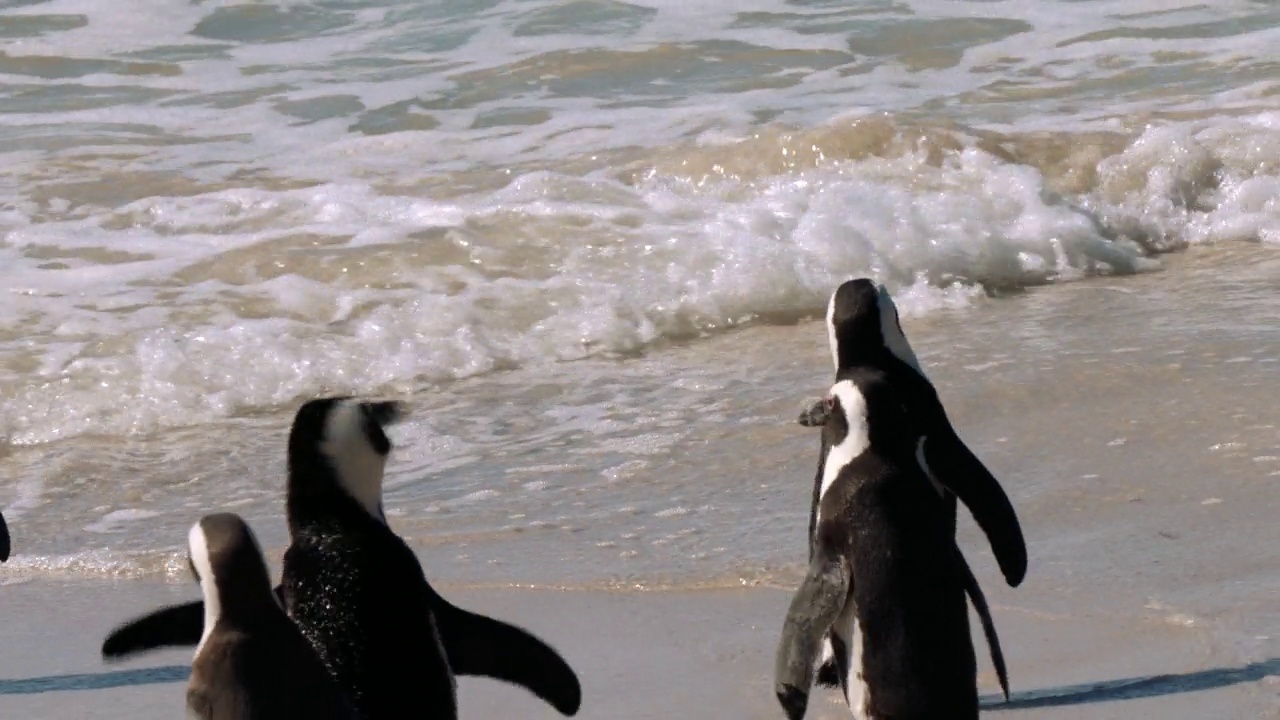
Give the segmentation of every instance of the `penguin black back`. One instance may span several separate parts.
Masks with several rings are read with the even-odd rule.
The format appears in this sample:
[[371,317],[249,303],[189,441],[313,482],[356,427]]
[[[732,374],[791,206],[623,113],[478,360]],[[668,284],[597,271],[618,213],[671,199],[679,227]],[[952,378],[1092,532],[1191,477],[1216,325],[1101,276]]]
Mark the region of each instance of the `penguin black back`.
[[192,527],[188,537],[190,566],[203,591],[205,615],[203,633],[195,654],[186,697],[190,713],[201,720],[262,720],[292,716],[332,720],[355,720],[354,710],[312,648],[277,602],[261,552],[252,531],[237,514],[218,513],[205,516]]

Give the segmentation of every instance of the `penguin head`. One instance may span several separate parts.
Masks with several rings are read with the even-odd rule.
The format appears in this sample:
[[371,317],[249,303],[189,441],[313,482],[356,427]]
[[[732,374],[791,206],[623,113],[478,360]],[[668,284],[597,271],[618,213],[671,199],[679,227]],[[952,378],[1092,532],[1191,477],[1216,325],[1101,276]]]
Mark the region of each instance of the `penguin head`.
[[836,452],[849,439],[849,448],[871,446],[894,452],[915,450],[909,441],[917,435],[905,408],[896,396],[885,374],[879,370],[858,368],[834,384],[821,402],[823,442],[830,452]]
[[[206,608],[207,617],[215,620],[228,609],[246,609],[258,605],[276,602],[261,549],[253,532],[241,517],[233,513],[216,513],[204,516],[191,527],[188,536],[188,563],[192,573],[201,586]],[[212,628],[206,627],[206,634]]]
[[833,449],[841,446],[852,430],[865,436],[867,432],[867,403],[859,387],[851,380],[841,380],[833,385],[821,402],[824,445]]
[[401,419],[403,409],[399,403],[363,401],[352,397],[341,396],[315,399],[305,403],[296,414],[289,438],[289,493],[311,494],[337,490],[352,499],[371,516],[385,523],[382,505],[382,487],[386,461],[393,447],[383,428]]
[[902,330],[898,310],[886,287],[863,277],[843,282],[830,297],[826,317],[829,345],[835,372],[869,360],[874,361],[886,352],[920,373],[921,367]]

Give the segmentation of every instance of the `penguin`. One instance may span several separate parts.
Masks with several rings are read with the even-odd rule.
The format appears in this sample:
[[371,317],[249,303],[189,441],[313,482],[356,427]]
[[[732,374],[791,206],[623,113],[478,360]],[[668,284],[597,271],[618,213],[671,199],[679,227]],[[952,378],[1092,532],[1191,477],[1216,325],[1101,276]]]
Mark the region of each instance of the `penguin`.
[[826,450],[821,474],[812,559],[805,577],[790,603],[775,657],[775,693],[789,720],[804,718],[821,643],[830,638],[844,695],[855,719],[965,720],[978,718],[977,665],[969,630],[963,562],[946,521],[947,506],[916,458],[918,430],[906,408],[907,401],[887,372],[872,367],[853,367],[844,371],[823,401],[826,410],[822,432]]
[[[897,308],[886,288],[862,277],[842,283],[829,299],[826,318],[829,347],[838,378],[848,368],[866,366],[881,368],[904,394],[908,406],[922,430],[917,449],[917,459],[948,507],[947,524],[954,538],[957,494],[964,500],[992,544],[995,557],[1009,586],[1017,587],[1025,577],[1027,559],[1024,539],[1013,507],[996,479],[963,443],[950,424],[936,392],[902,331]],[[1003,694],[1009,698],[1007,671],[995,627],[983,592],[966,561],[966,590],[980,618]],[[835,686],[837,676],[829,645],[825,646],[819,680],[821,685]],[[805,426],[822,426],[827,409],[820,401],[801,413],[798,422]],[[811,540],[815,530],[819,486],[822,470],[820,466],[814,487],[809,525]],[[820,465],[826,450],[820,453]]]
[[195,652],[186,695],[189,716],[201,720],[266,720],[287,717],[304,717],[317,720],[357,720],[355,711],[312,647],[285,613],[272,589],[265,561],[253,532],[240,516],[230,512],[206,515],[192,526],[188,535],[189,566],[202,589],[204,615],[202,633]]
[[0,562],[5,562],[9,559],[11,548],[10,534],[4,516],[0,512]]
[[[393,447],[383,428],[402,414],[398,402],[365,402],[349,397],[328,397],[307,401],[297,412],[289,435],[286,510],[291,542],[283,558],[283,582],[276,590],[288,612],[365,720],[400,717],[404,707],[420,708],[427,717],[456,718],[456,675],[485,676],[521,685],[567,716],[576,715],[582,699],[578,676],[555,650],[522,628],[463,610],[446,601],[428,582],[414,552],[387,525],[381,495],[385,462]],[[106,638],[102,650],[105,658],[117,658],[164,646],[193,644],[203,612],[200,602],[164,608],[119,627]]]

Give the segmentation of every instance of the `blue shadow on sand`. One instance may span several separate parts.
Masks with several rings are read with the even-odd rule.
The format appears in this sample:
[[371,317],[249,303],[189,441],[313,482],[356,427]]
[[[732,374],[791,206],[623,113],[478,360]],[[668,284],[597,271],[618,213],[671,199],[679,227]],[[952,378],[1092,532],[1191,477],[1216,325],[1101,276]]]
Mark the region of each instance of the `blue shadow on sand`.
[[191,667],[184,664],[157,667],[94,673],[55,675],[41,677],[14,679],[0,679],[0,695],[40,694],[48,692],[94,690],[168,683],[184,682],[190,677]]
[[1179,674],[1170,674],[1128,678],[1012,693],[1009,701],[1003,702],[1001,696],[987,696],[982,699],[982,710],[988,712],[1006,710],[1059,707],[1139,699],[1210,690],[1260,680],[1270,675],[1280,674],[1280,658],[1273,658],[1234,668],[1217,668]]

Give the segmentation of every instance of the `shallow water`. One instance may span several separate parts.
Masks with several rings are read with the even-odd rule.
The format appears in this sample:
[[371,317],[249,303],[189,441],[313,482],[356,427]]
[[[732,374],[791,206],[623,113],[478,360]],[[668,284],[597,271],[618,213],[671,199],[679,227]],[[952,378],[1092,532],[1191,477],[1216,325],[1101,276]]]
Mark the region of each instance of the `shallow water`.
[[[351,392],[407,397],[415,412],[401,427],[386,498],[394,526],[422,548],[434,572],[474,582],[561,584],[761,583],[793,571],[815,441],[792,421],[803,400],[822,392],[829,373],[817,314],[839,280],[869,274],[894,290],[916,347],[984,457],[1021,475],[1007,484],[1032,528],[1075,489],[1059,475],[1027,471],[1054,447],[1055,422],[1075,421],[1068,391],[1024,374],[1133,388],[1132,404],[1158,406],[1169,362],[1184,362],[1221,396],[1252,382],[1261,396],[1278,357],[1280,214],[1280,9],[1268,2],[844,2],[654,3],[513,1],[141,4],[51,0],[5,4],[0,15],[0,502],[13,527],[16,553],[6,573],[185,576],[184,529],[213,506],[245,512],[270,548],[282,546],[283,436],[294,407],[318,393]],[[1245,446],[1237,473],[1280,470],[1273,419],[1257,406],[1254,430],[1220,422],[1221,437],[1174,455],[1185,461]],[[1044,423],[1002,429],[991,408]],[[1118,406],[1094,422],[1129,423]],[[1034,548],[1051,557],[1070,544]]]

